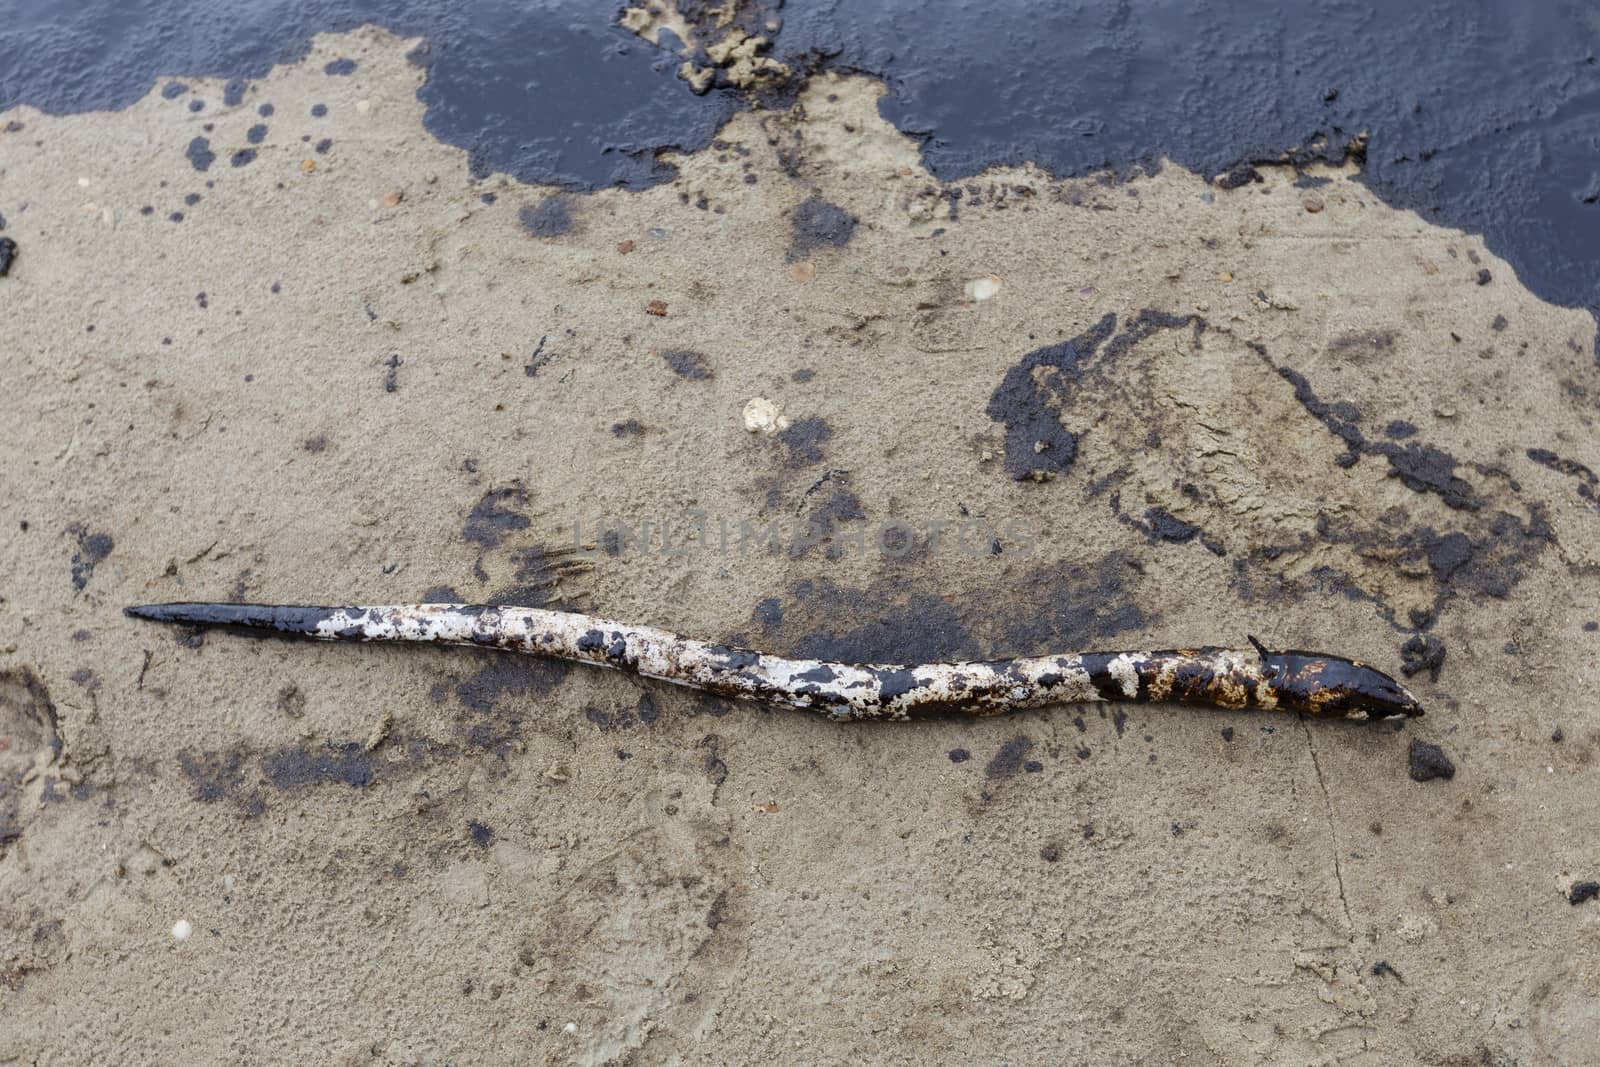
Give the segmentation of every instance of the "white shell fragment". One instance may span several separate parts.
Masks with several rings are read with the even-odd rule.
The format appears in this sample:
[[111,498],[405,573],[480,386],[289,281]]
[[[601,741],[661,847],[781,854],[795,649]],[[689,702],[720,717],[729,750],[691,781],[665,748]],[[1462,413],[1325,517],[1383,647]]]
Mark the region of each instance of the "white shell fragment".
[[995,296],[1000,290],[1002,283],[999,277],[991,275],[970,280],[965,283],[964,290],[966,298],[970,301],[986,301]]
[[774,402],[764,397],[755,397],[746,403],[743,409],[743,422],[746,430],[753,433],[757,432],[774,435],[789,427],[790,421],[786,416],[782,415]]

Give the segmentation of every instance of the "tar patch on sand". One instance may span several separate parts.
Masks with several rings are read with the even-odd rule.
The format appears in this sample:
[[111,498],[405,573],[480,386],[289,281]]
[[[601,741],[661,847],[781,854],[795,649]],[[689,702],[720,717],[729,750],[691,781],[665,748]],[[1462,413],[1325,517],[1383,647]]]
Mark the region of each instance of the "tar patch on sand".
[[[1336,151],[1252,167],[1237,185],[1180,169],[1060,180],[1025,164],[942,183],[878,112],[882,85],[819,74],[797,99],[733,115],[700,152],[607,160],[601,170],[670,181],[638,192],[530,187],[428,134],[424,110],[457,68],[379,31],[317,39],[302,63],[250,80],[152,78],[126,109],[53,117],[23,106],[0,116],[5,233],[24,250],[1,283],[6,312],[0,673],[7,788],[0,802],[0,978],[7,998],[0,1059],[221,1060],[269,1043],[286,1058],[493,1059],[511,1041],[529,1058],[584,1062],[784,1058],[800,1033],[817,1059],[1040,1059],[1038,1019],[1059,1019],[1049,1059],[1200,1063],[1224,1048],[1261,1062],[1578,1062],[1600,1039],[1571,947],[1593,909],[1566,901],[1592,874],[1596,709],[1588,677],[1600,597],[1593,319],[1539,302],[1480,240],[1383,206]],[[204,598],[302,603],[401,602],[437,598],[567,604],[729,643],[884,662],[1211,643],[1323,648],[1410,676],[1429,717],[1399,733],[1205,709],[1088,707],[870,729],[706,698],[612,673],[481,651],[210,638],[195,648],[120,615],[122,604]],[[296,989],[345,990],[351,963],[397,975],[381,1013],[358,1004],[280,1032]],[[1420,786],[1409,779],[1412,737],[1440,746],[1461,774]],[[230,1027],[180,1027],[199,987]],[[796,552],[787,534],[811,518],[831,532]],[[758,398],[773,432],[747,431],[743,411]]]

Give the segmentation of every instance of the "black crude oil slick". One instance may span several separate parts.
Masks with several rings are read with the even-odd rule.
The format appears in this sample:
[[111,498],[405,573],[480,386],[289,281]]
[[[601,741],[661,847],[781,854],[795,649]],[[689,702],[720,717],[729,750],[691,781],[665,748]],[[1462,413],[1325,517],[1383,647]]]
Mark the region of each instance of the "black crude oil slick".
[[[970,0],[757,0],[735,5],[735,18],[770,41],[764,52],[794,73],[758,95],[779,107],[807,73],[828,70],[869,74],[887,83],[881,114],[918,140],[930,169],[949,182],[996,164],[1036,163],[1059,176],[1149,171],[1168,158],[1213,180],[1230,196],[1258,195],[1256,165],[1354,159],[1375,195],[1439,223],[1479,233],[1544,299],[1600,311],[1600,144],[1593,135],[1594,101],[1600,93],[1600,41],[1585,7],[1500,0],[1441,7],[1336,0],[1313,6],[1242,0],[1203,5],[1171,0],[1138,6],[1086,0],[1056,5]],[[295,0],[243,5],[207,0],[129,6],[97,0],[9,0],[0,19],[0,110],[27,103],[53,115],[125,107],[147,94],[160,78],[226,77],[225,107],[247,104],[249,81],[304,55],[312,35],[372,24],[425,40],[412,57],[429,70],[420,92],[430,132],[469,151],[474,169],[577,189],[649,186],[673,177],[658,150],[702,150],[727,118],[753,98],[715,80],[699,94],[677,75],[685,45],[667,30],[658,47],[618,26],[619,6],[559,0],[457,6],[441,0]],[[329,78],[361,77],[360,66],[348,60],[325,65]],[[189,90],[173,79],[174,104]]]

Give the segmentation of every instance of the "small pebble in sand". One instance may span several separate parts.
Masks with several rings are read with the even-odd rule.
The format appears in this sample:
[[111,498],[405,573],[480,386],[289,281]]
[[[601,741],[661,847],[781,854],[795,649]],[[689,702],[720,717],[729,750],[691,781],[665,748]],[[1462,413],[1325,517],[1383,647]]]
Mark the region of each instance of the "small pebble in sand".
[[568,1022],[563,1028],[564,1032],[569,1035],[577,1033],[577,1024],[573,1022]]
[[1302,205],[1305,211],[1309,213],[1320,213],[1324,208],[1324,202],[1322,198],[1315,194],[1309,194],[1302,199]]
[[991,275],[970,280],[965,283],[964,290],[967,299],[973,301],[985,301],[994,297],[999,291],[1001,287],[1001,278]]
[[86,177],[78,177],[77,182],[80,188],[87,188],[90,184],[90,180]]
[[172,936],[179,941],[185,941],[189,939],[193,932],[193,926],[187,919],[181,919],[173,925],[171,932]]
[[362,99],[357,102],[355,106],[357,112],[364,115],[368,114],[372,111],[373,105],[371,99]]
[[748,432],[774,435],[789,427],[791,421],[779,412],[778,407],[769,399],[762,397],[756,397],[747,402],[743,409],[743,423]]
[[390,192],[384,196],[383,201],[386,206],[392,208],[397,206],[403,199],[403,191],[397,190]]
[[665,317],[668,313],[668,308],[666,302],[658,299],[649,301],[645,309],[648,314],[659,317]]
[[789,271],[791,279],[797,283],[804,284],[808,283],[816,277],[817,270],[815,264],[809,261],[803,261],[794,264]]
[[616,249],[619,254],[624,255],[631,253],[635,249],[635,244],[633,240],[629,239],[618,243]]

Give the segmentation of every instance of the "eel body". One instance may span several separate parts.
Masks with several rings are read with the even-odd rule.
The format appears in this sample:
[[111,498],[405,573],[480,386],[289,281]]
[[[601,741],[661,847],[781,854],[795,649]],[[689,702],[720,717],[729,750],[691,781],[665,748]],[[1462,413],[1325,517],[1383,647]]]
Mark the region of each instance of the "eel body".
[[244,627],[324,640],[421,642],[496,648],[613,668],[725,696],[781,704],[822,713],[835,720],[906,720],[921,716],[956,713],[984,716],[1060,703],[1100,701],[1191,704],[1299,712],[1361,720],[1423,715],[1419,702],[1393,678],[1359,662],[1321,653],[1269,650],[1251,638],[1254,649],[1206,647],[1161,651],[1081,652],[1002,660],[924,664],[855,664],[785,657],[690,639],[670,632],[572,613],[524,607],[447,604],[335,607],[206,603],[129,606],[125,613],[142,619],[199,626]]

